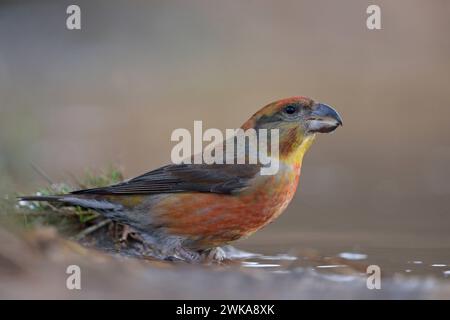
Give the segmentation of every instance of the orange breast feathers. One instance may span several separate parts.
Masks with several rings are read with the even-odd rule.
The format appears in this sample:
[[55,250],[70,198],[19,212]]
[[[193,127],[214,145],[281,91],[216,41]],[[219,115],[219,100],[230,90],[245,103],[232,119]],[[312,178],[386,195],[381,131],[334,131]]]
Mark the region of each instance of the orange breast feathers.
[[153,206],[150,213],[169,233],[184,236],[192,240],[199,247],[223,244],[249,235],[272,221],[281,214],[294,196],[299,181],[300,169],[300,164],[283,166],[277,174],[272,176],[258,176],[249,188],[236,195],[229,195],[206,193],[192,193],[174,194],[166,196]]

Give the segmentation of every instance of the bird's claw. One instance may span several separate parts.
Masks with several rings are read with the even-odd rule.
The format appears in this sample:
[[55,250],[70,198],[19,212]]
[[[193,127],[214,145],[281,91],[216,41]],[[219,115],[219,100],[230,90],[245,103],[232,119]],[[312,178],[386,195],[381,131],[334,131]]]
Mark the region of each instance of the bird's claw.
[[216,247],[204,251],[203,253],[202,251],[202,257],[205,262],[215,262],[219,263],[228,258],[225,251],[220,247]]

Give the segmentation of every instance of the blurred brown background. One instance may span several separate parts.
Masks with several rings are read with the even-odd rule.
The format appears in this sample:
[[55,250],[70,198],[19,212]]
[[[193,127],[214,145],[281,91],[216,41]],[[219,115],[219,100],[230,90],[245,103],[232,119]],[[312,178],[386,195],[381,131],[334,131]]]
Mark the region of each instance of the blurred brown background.
[[[295,95],[307,95],[334,106],[344,118],[344,126],[331,135],[320,136],[304,161],[300,188],[293,203],[281,218],[249,241],[274,242],[279,235],[291,237],[292,241],[332,242],[342,240],[353,244],[415,247],[446,248],[450,242],[450,124],[450,1],[419,1],[331,1],[202,0],[138,1],[0,1],[0,189],[3,194],[32,192],[45,183],[29,166],[33,161],[57,181],[67,181],[69,174],[80,175],[87,169],[99,170],[112,163],[122,165],[128,178],[170,162],[170,133],[176,128],[193,128],[193,120],[204,120],[204,127],[237,128],[259,108],[274,100]],[[66,30],[66,7],[75,2],[82,9],[82,31]],[[366,28],[366,9],[369,4],[379,4],[382,10],[382,30],[371,31]]]

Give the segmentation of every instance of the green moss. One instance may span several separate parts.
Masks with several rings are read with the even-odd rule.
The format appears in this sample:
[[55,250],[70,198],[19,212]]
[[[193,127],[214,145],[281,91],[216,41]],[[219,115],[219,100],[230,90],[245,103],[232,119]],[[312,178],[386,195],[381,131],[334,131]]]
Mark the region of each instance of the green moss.
[[[97,212],[79,207],[70,207],[54,203],[32,201],[32,202],[17,201],[17,196],[22,196],[16,193],[16,195],[3,198],[0,202],[0,218],[3,223],[7,223],[27,229],[42,226],[53,226],[61,233],[68,236],[72,236],[102,219]],[[85,175],[76,181],[76,187],[72,187],[68,184],[64,183],[59,183],[40,188],[35,195],[44,195],[65,194],[77,189],[99,187],[117,183],[123,180],[123,175],[120,169],[110,166],[106,169],[97,174],[91,171],[87,171]]]

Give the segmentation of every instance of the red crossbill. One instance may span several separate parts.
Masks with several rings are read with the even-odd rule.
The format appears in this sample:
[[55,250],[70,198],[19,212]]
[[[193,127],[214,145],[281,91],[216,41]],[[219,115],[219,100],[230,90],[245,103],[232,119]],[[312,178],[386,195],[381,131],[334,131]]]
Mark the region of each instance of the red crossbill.
[[246,237],[270,223],[284,211],[294,196],[299,180],[303,157],[313,142],[317,133],[326,133],[334,130],[343,123],[337,112],[332,108],[306,97],[293,97],[271,103],[260,110],[242,125],[241,129],[279,129],[279,168],[275,175],[261,175],[261,164],[170,164],[118,184],[100,188],[80,190],[65,195],[23,197],[22,200],[33,201],[52,201],[92,209],[113,220],[130,226],[138,231],[144,240],[157,250],[160,258],[177,258],[189,261],[199,261],[205,252],[210,252],[221,246],[241,238]]

